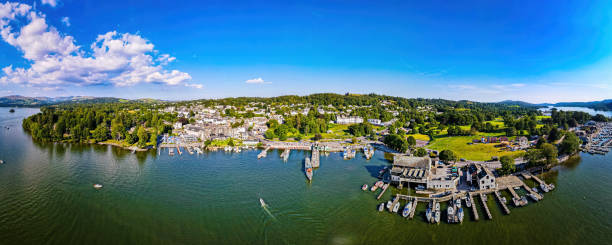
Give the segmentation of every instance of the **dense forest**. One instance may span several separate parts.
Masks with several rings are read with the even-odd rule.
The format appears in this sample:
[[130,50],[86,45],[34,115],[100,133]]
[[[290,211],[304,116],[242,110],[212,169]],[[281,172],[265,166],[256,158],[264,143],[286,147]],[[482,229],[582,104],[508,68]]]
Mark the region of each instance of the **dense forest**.
[[152,105],[143,103],[92,103],[82,104],[73,103],[40,108],[41,112],[23,120],[23,127],[35,140],[50,141],[81,142],[99,142],[109,140],[114,140],[131,145],[136,143],[140,148],[155,144],[158,135],[169,131],[172,127],[163,122],[171,122],[176,120],[176,115],[166,113],[160,114]]

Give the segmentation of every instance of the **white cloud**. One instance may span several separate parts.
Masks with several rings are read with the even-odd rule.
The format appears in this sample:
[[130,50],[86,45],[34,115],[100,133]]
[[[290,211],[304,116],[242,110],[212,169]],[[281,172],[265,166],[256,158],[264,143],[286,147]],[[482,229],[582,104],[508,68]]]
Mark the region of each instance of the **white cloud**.
[[185,86],[194,88],[201,89],[203,88],[203,85],[202,84],[186,83],[185,82]]
[[69,17],[63,17],[61,20],[61,21],[65,26],[70,27],[71,24],[70,21]]
[[51,6],[52,7],[56,7],[57,5],[57,0],[41,0],[42,5],[43,4],[47,4]]
[[95,42],[86,50],[76,45],[73,37],[59,33],[57,29],[47,25],[44,14],[33,11],[29,5],[17,3],[0,4],[0,34],[3,40],[20,50],[31,65],[27,68],[9,66],[2,69],[4,76],[0,77],[0,83],[5,84],[10,83],[30,86],[47,87],[76,85],[80,86],[106,84],[120,86],[129,86],[141,83],[156,83],[172,85],[177,85],[192,79],[189,74],[175,70],[168,71],[163,67],[176,59],[167,54],[160,54],[149,41],[139,35],[112,31],[98,36]]
[[265,82],[260,76],[259,78],[255,78],[246,80],[245,82],[251,84],[258,84],[271,83],[269,82]]

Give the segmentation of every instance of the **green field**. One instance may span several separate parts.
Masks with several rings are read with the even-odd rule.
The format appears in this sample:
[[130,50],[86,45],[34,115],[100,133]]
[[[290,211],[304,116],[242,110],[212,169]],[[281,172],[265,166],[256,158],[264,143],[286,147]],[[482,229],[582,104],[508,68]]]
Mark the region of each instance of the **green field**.
[[413,136],[416,140],[429,141],[430,139],[428,135],[420,134],[408,134],[407,137],[409,136]]
[[500,157],[506,155],[517,157],[525,153],[522,151],[518,151],[514,152],[502,150],[502,148],[494,147],[499,144],[472,144],[474,145],[467,144],[480,137],[478,136],[454,136],[452,137],[437,137],[427,148],[434,150],[440,151],[448,149],[453,151],[460,158],[464,158],[468,160],[481,161],[490,160],[494,156]]

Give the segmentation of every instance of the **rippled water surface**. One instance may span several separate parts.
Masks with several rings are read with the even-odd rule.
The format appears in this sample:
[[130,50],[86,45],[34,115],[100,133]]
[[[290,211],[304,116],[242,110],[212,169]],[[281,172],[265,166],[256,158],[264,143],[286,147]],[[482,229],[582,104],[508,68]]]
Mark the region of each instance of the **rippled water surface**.
[[[374,159],[368,161],[358,155],[356,159],[344,161],[338,153],[322,156],[320,168],[315,171],[313,184],[306,183],[301,163],[305,153],[294,151],[286,164],[279,158],[280,152],[272,151],[266,159],[256,160],[256,150],[233,154],[217,152],[198,155],[169,156],[164,152],[133,153],[108,146],[58,144],[33,142],[20,126],[21,119],[38,111],[34,109],[19,109],[13,114],[8,113],[8,108],[0,108],[0,156],[6,163],[0,166],[0,244],[193,244],[197,243],[220,244],[398,244],[439,242],[445,244],[517,244],[530,243],[553,244],[608,244],[612,236],[612,164],[611,157],[583,155],[581,159],[544,175],[545,180],[556,183],[558,189],[546,195],[543,201],[520,208],[511,208],[511,215],[503,215],[495,200],[488,197],[494,220],[481,220],[477,222],[469,220],[460,225],[430,225],[423,221],[425,205],[419,205],[415,220],[407,220],[397,215],[376,212],[377,201],[373,193],[360,191],[361,184],[374,183],[377,171],[387,163],[382,153],[377,152]],[[259,198],[263,198],[268,205],[267,209],[260,207]],[[103,188],[97,191],[91,186],[96,183],[104,184]],[[383,198],[388,201],[394,189]]]

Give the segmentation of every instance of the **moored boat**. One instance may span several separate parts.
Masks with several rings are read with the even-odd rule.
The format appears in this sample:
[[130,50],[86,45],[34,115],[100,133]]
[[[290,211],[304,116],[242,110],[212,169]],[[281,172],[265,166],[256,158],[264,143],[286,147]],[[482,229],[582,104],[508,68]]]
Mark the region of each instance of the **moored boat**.
[[542,190],[543,191],[546,193],[549,192],[549,189],[547,185],[543,183],[539,185],[541,186],[540,187]]
[[459,222],[463,222],[464,217],[464,213],[462,208],[460,207],[459,206],[457,213],[459,220]]
[[312,182],[313,173],[312,169],[312,165],[309,158],[307,156],[305,159],[305,172],[306,176],[310,182],[311,180]]
[[471,197],[468,195],[467,194],[466,201],[466,205],[469,209],[471,206]]
[[381,212],[383,211],[385,207],[385,203],[381,203],[378,208],[378,211]]
[[449,223],[453,223],[454,221],[454,214],[455,216],[453,205],[449,205],[447,209],[447,222]]
[[386,204],[386,208],[389,210],[391,210],[392,206],[391,208],[392,202],[393,201],[388,201]]
[[362,190],[364,191],[367,190],[368,186],[369,185],[365,184],[362,186]]
[[410,215],[412,204],[411,200],[410,202],[407,203],[404,208],[402,214],[403,217],[408,217],[409,213]]
[[400,203],[398,202],[397,201],[393,207],[392,213],[393,211],[393,213],[397,213],[399,211]]
[[428,205],[427,209],[426,210],[426,220],[431,223],[433,223],[432,220],[432,204],[431,201]]
[[373,192],[377,190],[378,186],[379,185],[375,184],[373,185],[372,185],[370,190]]

